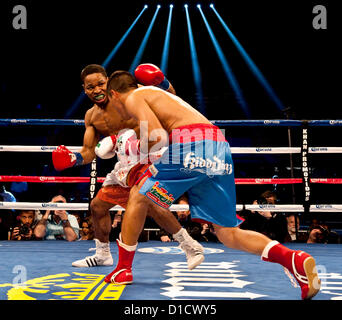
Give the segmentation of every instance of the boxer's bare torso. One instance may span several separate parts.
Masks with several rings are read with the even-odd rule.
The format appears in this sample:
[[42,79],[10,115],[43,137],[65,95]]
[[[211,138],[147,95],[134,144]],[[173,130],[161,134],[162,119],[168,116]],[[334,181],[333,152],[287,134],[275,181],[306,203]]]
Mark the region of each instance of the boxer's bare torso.
[[[146,121],[148,124],[148,128],[149,136],[154,129],[164,129],[169,135],[173,129],[193,124],[211,124],[211,122],[195,109],[179,97],[154,87],[148,86],[135,89],[121,95],[120,99],[121,103],[115,105],[123,119],[134,119],[137,121]],[[109,106],[114,106],[116,103],[109,102]],[[149,140],[149,146],[155,144]]]
[[84,136],[83,145],[81,152],[84,160],[83,164],[90,163],[95,156],[95,147],[99,140],[101,136],[108,136],[117,134],[120,130],[129,128],[130,129],[134,129],[138,136],[139,132],[137,122],[135,119],[130,119],[124,120],[115,108],[111,107],[108,105],[103,109],[95,105],[87,111],[85,117],[85,128],[86,128]]

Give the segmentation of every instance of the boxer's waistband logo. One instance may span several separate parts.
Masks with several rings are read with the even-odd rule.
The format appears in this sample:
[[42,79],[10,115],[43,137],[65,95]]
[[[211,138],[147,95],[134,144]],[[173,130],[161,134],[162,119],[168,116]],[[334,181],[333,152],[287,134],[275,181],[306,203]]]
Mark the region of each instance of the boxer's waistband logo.
[[197,168],[210,170],[210,173],[225,174],[229,175],[233,172],[233,168],[232,164],[226,163],[221,159],[214,155],[212,159],[197,157],[196,158],[195,153],[191,152],[186,155],[184,160],[183,163],[184,167],[190,170]]
[[159,181],[155,182],[151,189],[146,193],[147,196],[160,205],[165,208],[167,208],[170,206],[171,206],[175,199],[171,193],[170,195],[166,189],[159,186]]

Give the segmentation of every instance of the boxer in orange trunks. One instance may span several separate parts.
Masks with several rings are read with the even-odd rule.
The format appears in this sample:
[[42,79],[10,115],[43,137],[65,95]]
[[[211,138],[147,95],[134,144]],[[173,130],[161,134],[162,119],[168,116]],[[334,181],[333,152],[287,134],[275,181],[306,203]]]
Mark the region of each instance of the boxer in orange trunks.
[[[104,154],[101,148],[96,146],[106,139],[100,140],[100,136],[106,136],[117,135],[121,129],[131,129],[139,134],[138,123],[132,119],[124,120],[115,108],[108,108],[107,103],[108,102],[106,88],[108,78],[105,69],[99,65],[92,64],[84,68],[81,73],[81,78],[85,93],[94,104],[85,114],[85,130],[82,149],[78,152],[73,153],[64,146],[59,146],[52,154],[52,158],[55,169],[59,171],[75,166],[89,164],[96,156],[96,150],[101,158],[110,158],[116,155],[114,151]],[[95,235],[96,251],[95,255],[73,262],[72,265],[76,267],[90,267],[102,265],[106,266],[114,264],[110,251],[109,236],[111,228],[111,220],[109,211],[115,204],[125,208],[128,200],[130,190],[141,173],[145,171],[145,164],[132,164],[125,166],[120,161],[115,165],[119,167],[115,175],[115,168],[107,177],[102,187],[90,204],[91,214],[93,218]],[[171,212],[167,214],[156,209],[148,214],[163,228],[174,235],[175,240],[179,241],[182,248],[186,253],[189,269],[194,268],[204,260],[203,247],[196,241],[192,239],[180,225]],[[136,74],[142,84],[159,86],[175,95],[175,90],[162,73],[158,67],[150,64],[142,64],[136,68]],[[123,177],[120,177],[120,169],[123,170]],[[178,236],[180,230],[183,236]]]

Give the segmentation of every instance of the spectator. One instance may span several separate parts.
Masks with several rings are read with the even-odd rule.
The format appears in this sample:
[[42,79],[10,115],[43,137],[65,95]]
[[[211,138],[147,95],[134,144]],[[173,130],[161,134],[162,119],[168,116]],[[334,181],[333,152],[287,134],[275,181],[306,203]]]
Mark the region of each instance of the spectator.
[[331,243],[340,243],[340,236],[334,231],[330,230],[329,226],[325,224],[321,223],[319,223],[315,221],[315,222],[310,225],[308,232],[309,234],[308,238],[307,243],[326,243],[324,244]]
[[85,218],[81,223],[80,238],[79,240],[93,240],[94,238],[94,233],[92,221],[91,217],[87,217],[89,218]]
[[11,192],[7,191],[4,184],[2,183],[0,183],[0,196],[2,197],[2,201],[7,202],[16,202],[16,198],[15,197]]
[[[73,189],[72,195],[69,199],[69,202],[72,203],[86,203],[88,202],[88,198],[83,196],[80,190],[79,189],[75,189],[74,191]],[[88,216],[90,216],[90,212],[82,211],[72,211],[70,214],[74,215],[77,219],[79,226],[81,226],[82,221]]]
[[16,224],[12,227],[10,229],[9,239],[7,240],[33,240],[35,239],[34,230],[36,224],[35,217],[36,215],[35,210],[21,210],[18,215]]
[[[68,241],[76,241],[79,237],[79,225],[77,221],[76,217],[70,214],[64,210],[47,210],[37,225],[34,231],[35,236],[40,239],[53,240],[60,240],[64,239]],[[66,199],[60,195],[56,195],[58,196],[53,197],[51,201],[53,203],[66,203]]]
[[84,213],[77,211],[71,211],[73,212],[69,214],[73,215],[76,219],[77,221],[79,226],[81,226],[82,222],[84,219]]
[[8,238],[7,225],[6,227],[5,221],[5,217],[4,210],[0,210],[0,240],[7,240]]
[[12,182],[9,190],[13,193],[14,197],[20,201],[24,201],[26,200],[23,200],[25,194],[29,193],[28,192],[28,183],[26,182]]
[[[285,217],[283,213],[278,212],[264,211],[251,211],[246,213],[243,217],[245,220],[240,226],[241,229],[253,230],[264,234],[273,240],[284,242],[287,234],[287,222]],[[275,193],[268,190],[261,194],[259,199],[253,202],[254,205],[259,204],[263,205],[270,204],[276,204],[277,200],[277,197]]]
[[215,230],[214,229],[212,225],[213,224],[203,223],[202,225],[202,229],[201,234],[203,238],[203,241],[210,242],[218,242],[218,241]]
[[[8,216],[9,212],[8,210],[1,209],[0,212],[0,240],[6,240],[8,239],[8,235],[7,230],[8,230],[6,218]],[[0,194],[0,202],[4,201],[3,200],[3,198]]]
[[[8,230],[9,226],[8,225],[8,220],[9,222],[8,216],[12,214],[12,212],[10,212],[10,210],[1,209],[0,212],[0,240],[8,240]],[[0,202],[4,201],[3,200],[3,198],[0,194]]]
[[300,220],[298,215],[296,214],[291,214],[286,217],[287,223],[287,234],[285,237],[284,242],[299,242],[303,243],[307,242],[308,238],[308,235],[306,231],[304,231],[300,230]]
[[123,211],[121,210],[117,211],[114,211],[114,213],[112,216],[112,223],[110,235],[110,241],[116,241],[116,239],[119,239],[119,235],[121,231],[121,224]]
[[[179,211],[173,212],[176,217],[183,228],[185,228],[189,234],[192,238],[198,241],[207,241],[207,239],[203,237],[203,236],[202,232],[203,228],[202,224],[198,222],[192,221],[191,218],[190,210],[186,210],[188,211]],[[168,233],[163,229],[161,229],[158,234],[159,237],[162,242],[167,242],[172,241],[172,235]],[[188,205],[188,200],[185,194],[177,200],[176,204],[183,205]]]

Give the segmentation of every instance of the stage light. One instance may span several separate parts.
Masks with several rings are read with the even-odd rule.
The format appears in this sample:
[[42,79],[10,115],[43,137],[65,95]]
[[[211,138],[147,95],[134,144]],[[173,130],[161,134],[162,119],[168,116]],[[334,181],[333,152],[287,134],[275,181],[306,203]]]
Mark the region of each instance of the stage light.
[[188,5],[186,4],[183,6],[186,8],[188,8]]
[[198,3],[197,8],[201,8],[201,5],[199,4]]
[[210,8],[213,8],[215,6],[212,4],[210,4]]
[[168,73],[167,72],[168,64],[169,51],[170,41],[171,27],[172,15],[173,9],[173,5],[170,5],[168,22],[166,31],[164,43],[160,67],[164,74]]
[[162,5],[157,5],[157,8],[160,8],[161,6]]
[[148,5],[145,5],[144,8],[148,8]]
[[187,23],[188,33],[189,42],[191,57],[193,79],[196,89],[196,95],[197,105],[200,112],[204,115],[206,115],[205,103],[204,102],[202,86],[202,78],[196,49],[195,42],[192,30],[191,22],[189,13],[187,7],[185,9]]
[[227,60],[224,55],[223,51],[218,42],[205,16],[201,8],[199,8],[200,13],[208,32],[213,45],[220,61],[224,72],[226,76],[235,95],[236,100],[240,106],[247,117],[250,117],[250,111],[246,101],[245,100],[241,89],[239,85],[235,75],[232,70]]
[[[125,33],[107,57],[102,64],[103,67],[106,68],[120,48],[137,22],[140,18],[145,10],[145,9],[149,6],[145,5],[139,14]],[[65,114],[64,117],[67,118],[71,117],[73,114],[78,108],[86,96],[86,95],[83,90],[78,98],[77,98],[69,109]]]
[[215,8],[213,10],[219,20],[227,33],[245,61],[251,71],[264,88],[265,90],[276,105],[280,111],[281,110],[285,109],[285,108],[282,102],[276,94],[271,86],[263,75],[259,68],[256,65],[241,44],[238,40],[224,21]]
[[149,38],[154,24],[157,16],[160,9],[160,5],[158,5],[155,12],[153,17],[143,39],[134,59],[129,69],[129,73],[133,73],[135,68],[137,67],[140,62],[144,52],[147,42]]

